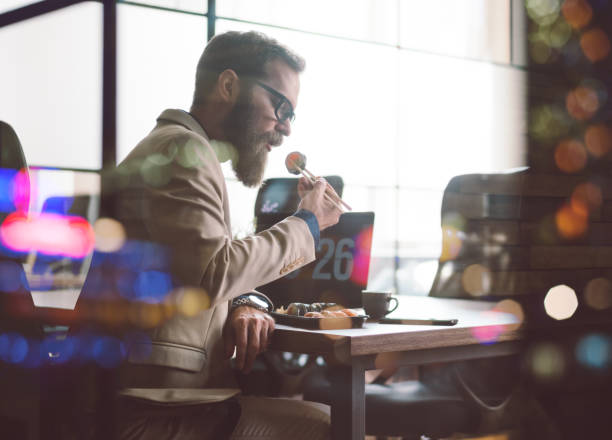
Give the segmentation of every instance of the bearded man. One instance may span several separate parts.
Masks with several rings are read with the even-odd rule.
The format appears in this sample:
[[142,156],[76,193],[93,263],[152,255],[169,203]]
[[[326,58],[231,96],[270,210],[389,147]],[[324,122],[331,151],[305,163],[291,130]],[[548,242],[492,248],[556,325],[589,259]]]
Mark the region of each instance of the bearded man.
[[[257,354],[266,348],[274,327],[269,301],[254,289],[314,260],[320,231],[338,222],[340,211],[323,197],[327,183],[321,178],[313,185],[301,179],[298,189],[302,198],[297,213],[267,230],[246,239],[232,239],[228,197],[220,162],[230,160],[238,180],[251,187],[261,184],[268,154],[290,134],[299,92],[299,76],[305,61],[272,39],[254,32],[229,32],[212,38],[198,63],[194,99],[190,111],[164,110],[155,126],[118,167],[113,178],[116,217],[123,223],[129,239],[120,261],[132,273],[118,278],[116,288],[133,301],[165,302],[173,295],[177,304],[197,304],[196,310],[178,307],[176,313],[130,345],[127,364],[121,374],[120,438],[138,439],[198,439],[227,437],[233,428],[232,438],[288,439],[329,437],[329,409],[305,402],[276,399],[237,397],[236,383],[228,361],[235,348],[237,368],[248,373]],[[240,404],[241,416],[235,430],[231,418],[236,416],[231,402]]]

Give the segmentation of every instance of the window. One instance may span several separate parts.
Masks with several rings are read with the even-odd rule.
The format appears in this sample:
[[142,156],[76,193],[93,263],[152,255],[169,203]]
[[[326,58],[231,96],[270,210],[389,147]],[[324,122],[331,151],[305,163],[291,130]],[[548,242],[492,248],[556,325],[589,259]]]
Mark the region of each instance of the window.
[[118,86],[118,161],[122,160],[141,139],[154,127],[157,117],[165,108],[176,108],[189,109],[194,89],[196,64],[206,44],[207,24],[203,17],[177,12],[170,12],[129,5],[119,5],[117,14],[118,18],[118,70],[117,74]]
[[[318,175],[338,174],[344,178],[344,198],[355,210],[376,212],[369,286],[378,289],[396,289],[398,293],[426,294],[434,275],[441,246],[440,203],[446,183],[456,174],[496,172],[525,164],[526,75],[524,68],[522,4],[508,0],[437,0],[426,2],[415,0],[309,0],[220,0],[215,3],[216,16],[208,17],[208,0],[138,0],[118,3],[118,72],[117,156],[120,161],[152,128],[159,113],[166,108],[190,108],[196,67],[209,31],[256,30],[276,38],[306,58],[307,67],[301,79],[301,92],[291,137],[271,153],[265,177],[288,177],[283,160],[294,149],[307,154],[309,170]],[[0,117],[12,123],[21,137],[30,163],[38,165],[98,169],[101,164],[101,5],[87,2],[3,29],[0,33],[0,49],[19,60],[0,73]],[[244,188],[235,178],[228,163],[223,165],[231,198],[232,222],[236,235],[243,236],[253,230],[253,206],[258,189]],[[27,3],[17,1],[2,6],[9,8]],[[40,34],[54,35],[41,44]],[[69,65],[64,60],[80,60]]]
[[5,59],[11,60],[0,69],[0,118],[13,126],[20,138],[28,163],[34,165],[95,169],[99,169],[101,165],[102,41],[102,5],[97,3],[87,2],[2,28],[0,32],[0,51]]

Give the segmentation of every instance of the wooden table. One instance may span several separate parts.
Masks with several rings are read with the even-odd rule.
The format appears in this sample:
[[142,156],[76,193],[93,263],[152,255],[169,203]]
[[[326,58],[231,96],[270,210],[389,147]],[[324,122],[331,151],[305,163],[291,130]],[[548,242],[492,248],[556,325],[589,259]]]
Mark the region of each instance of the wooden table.
[[507,355],[518,352],[520,343],[520,331],[518,321],[514,315],[494,311],[495,303],[478,301],[406,296],[400,298],[400,307],[389,317],[417,318],[458,319],[458,324],[454,326],[403,325],[366,323],[364,329],[326,330],[305,330],[277,324],[270,348],[289,352],[314,354],[326,356],[331,366],[332,395],[331,410],[333,439],[363,439],[365,435],[365,371],[380,368],[391,362],[395,365],[419,365],[436,362],[444,362]]

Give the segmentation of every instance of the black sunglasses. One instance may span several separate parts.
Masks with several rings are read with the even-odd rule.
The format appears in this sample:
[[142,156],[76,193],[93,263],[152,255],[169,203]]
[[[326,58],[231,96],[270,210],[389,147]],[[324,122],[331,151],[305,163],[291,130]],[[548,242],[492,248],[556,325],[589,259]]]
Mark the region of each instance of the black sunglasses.
[[254,82],[279,100],[275,107],[275,115],[277,119],[281,124],[288,120],[292,123],[295,119],[295,114],[292,106],[288,99],[281,93],[269,86],[264,83],[259,81]]

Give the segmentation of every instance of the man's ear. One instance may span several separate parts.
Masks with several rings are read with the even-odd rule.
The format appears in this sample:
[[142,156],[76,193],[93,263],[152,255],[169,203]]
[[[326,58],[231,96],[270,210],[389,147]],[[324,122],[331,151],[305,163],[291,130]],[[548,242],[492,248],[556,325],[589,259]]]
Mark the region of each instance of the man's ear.
[[233,104],[236,100],[239,94],[240,88],[240,80],[238,76],[234,71],[230,69],[225,69],[219,76],[217,82],[217,90],[222,100],[229,103]]

